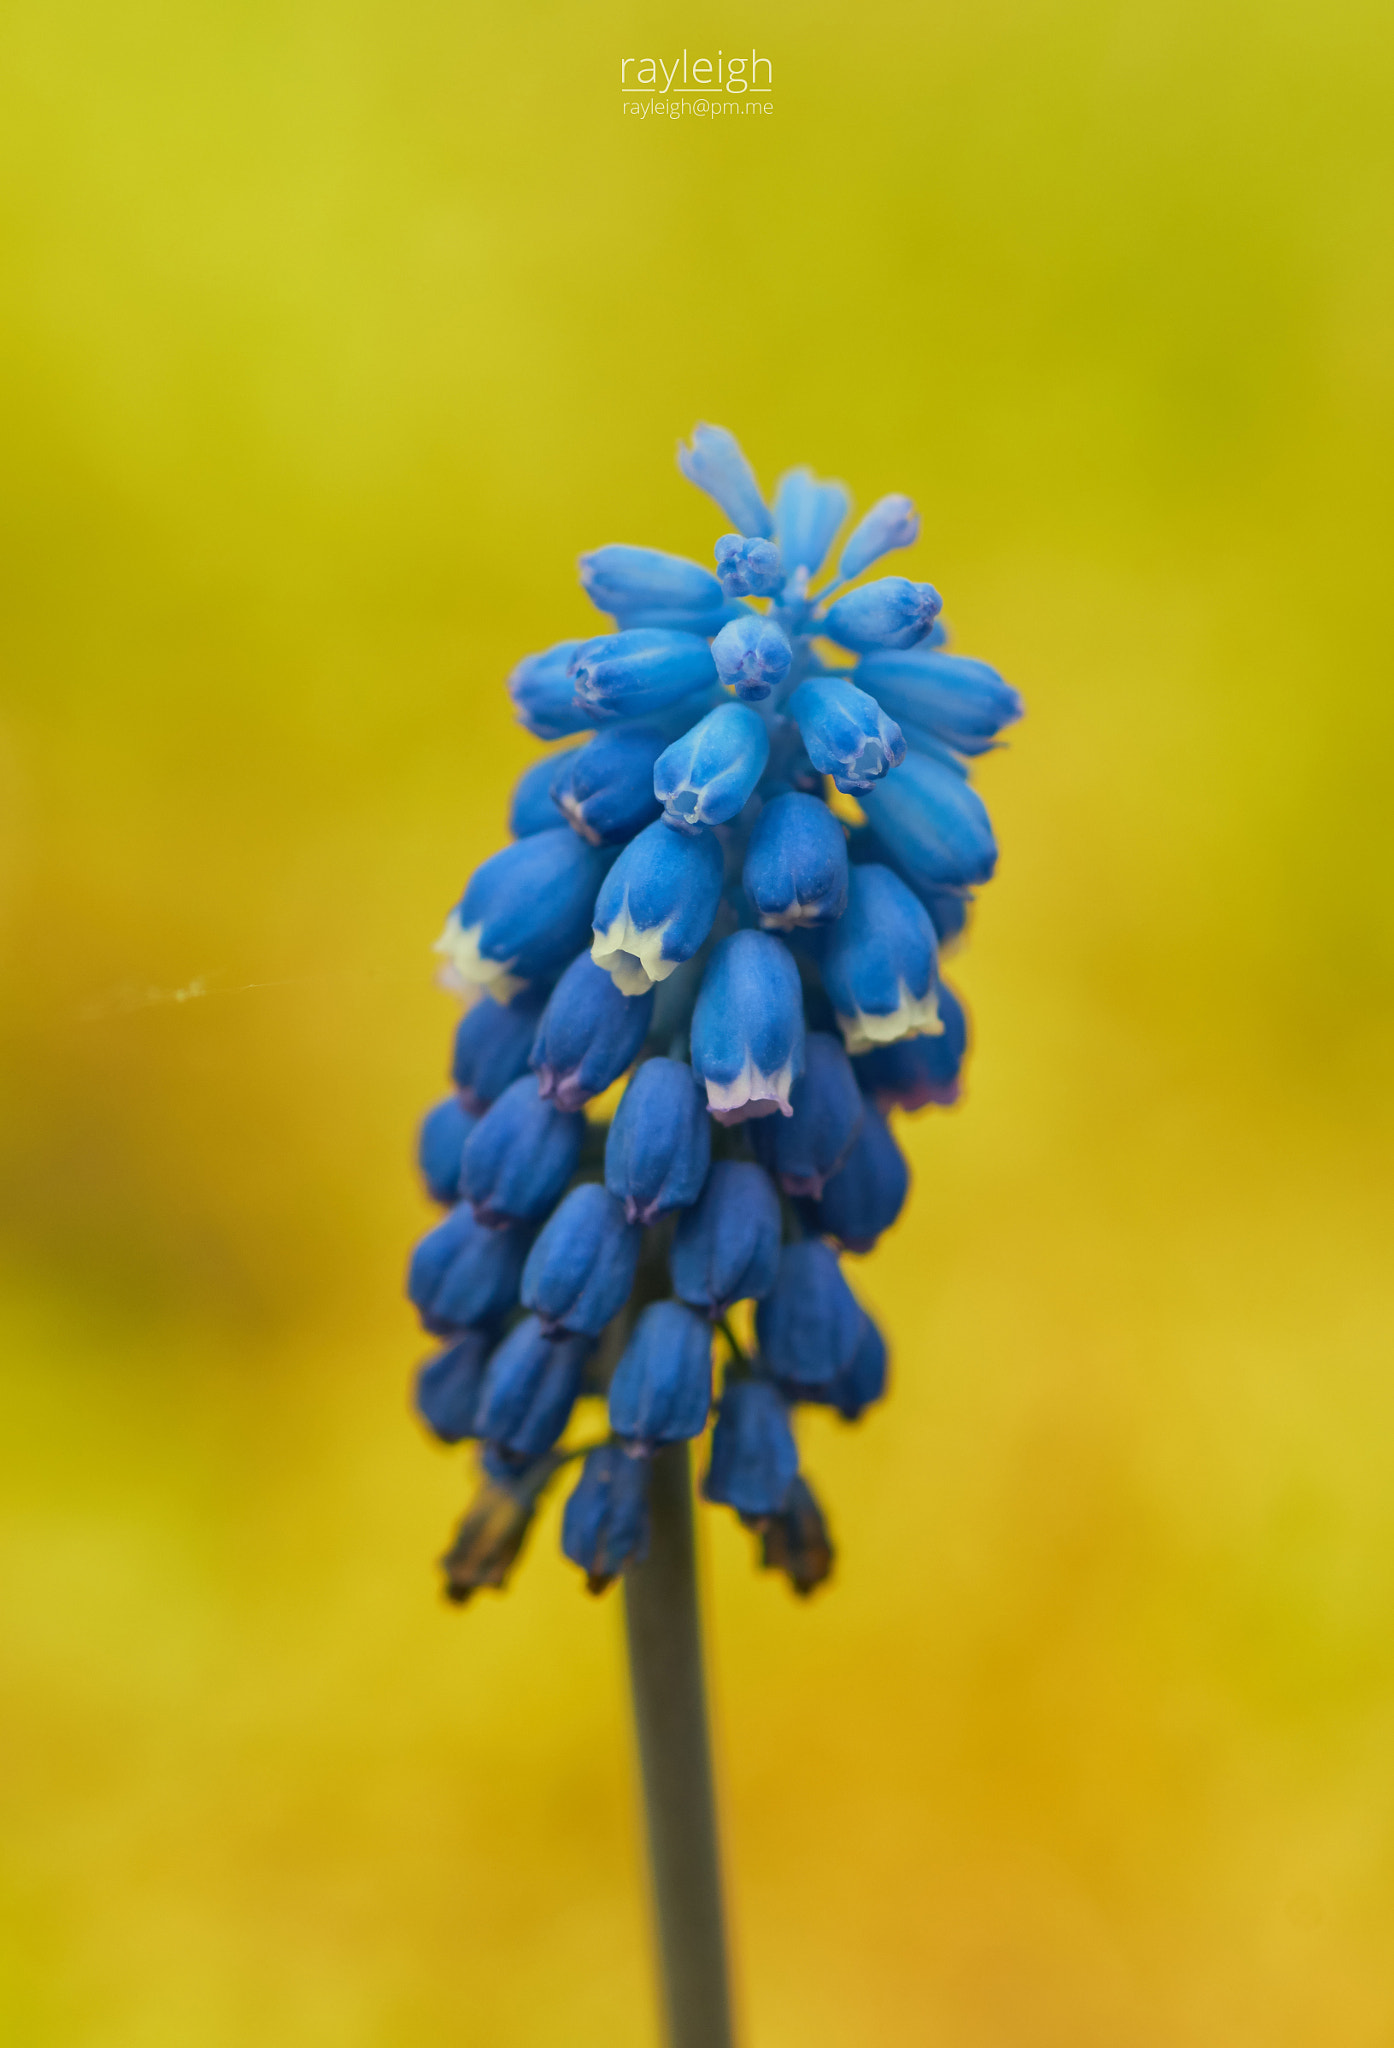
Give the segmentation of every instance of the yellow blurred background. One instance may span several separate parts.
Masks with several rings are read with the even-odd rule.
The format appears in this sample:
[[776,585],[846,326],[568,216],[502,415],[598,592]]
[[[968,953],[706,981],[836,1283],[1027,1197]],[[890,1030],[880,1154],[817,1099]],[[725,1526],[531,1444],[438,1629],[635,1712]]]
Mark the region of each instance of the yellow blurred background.
[[[612,539],[706,555],[724,522],[675,472],[673,443],[699,417],[733,427],[767,481],[796,460],[924,508],[911,570],[939,585],[961,650],[994,660],[1027,695],[1030,720],[982,773],[1004,854],[956,973],[978,1031],[966,1107],[906,1126],[917,1182],[908,1218],[853,1279],[895,1338],[894,1399],[856,1431],[813,1417],[804,1444],[841,1545],[836,1585],[805,1608],[752,1567],[748,1538],[723,1515],[703,1515],[726,1826],[747,2048],[1375,2048],[1394,2037],[1394,1260],[1390,1254],[1390,895],[1391,18],[1371,0],[1088,0],[487,9],[428,0],[14,0],[0,33],[4,181],[3,866],[3,1887],[0,2037],[20,2048],[645,2048],[654,2041],[617,1598],[591,1603],[557,1553],[554,1505],[507,1596],[445,1609],[431,1565],[469,1491],[468,1458],[429,1446],[404,1407],[421,1341],[399,1296],[406,1247],[428,1218],[408,1168],[413,1120],[442,1090],[452,1006],[432,988],[429,945],[472,864],[500,842],[508,783],[537,750],[510,721],[501,681],[519,654],[587,627],[573,557]],[[742,124],[621,118],[620,58],[753,43],[773,61],[776,113]]]

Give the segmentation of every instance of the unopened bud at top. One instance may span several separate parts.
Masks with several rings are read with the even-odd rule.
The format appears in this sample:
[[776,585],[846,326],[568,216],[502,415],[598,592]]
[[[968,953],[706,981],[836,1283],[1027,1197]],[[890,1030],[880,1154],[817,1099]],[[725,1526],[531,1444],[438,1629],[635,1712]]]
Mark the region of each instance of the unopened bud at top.
[[839,581],[850,581],[885,553],[912,545],[919,535],[920,519],[913,502],[902,494],[891,494],[879,500],[862,518],[845,544],[838,567]]
[[761,496],[755,474],[733,435],[727,429],[699,422],[692,432],[691,448],[678,444],[677,461],[682,473],[720,506],[743,536],[769,538],[775,522]]

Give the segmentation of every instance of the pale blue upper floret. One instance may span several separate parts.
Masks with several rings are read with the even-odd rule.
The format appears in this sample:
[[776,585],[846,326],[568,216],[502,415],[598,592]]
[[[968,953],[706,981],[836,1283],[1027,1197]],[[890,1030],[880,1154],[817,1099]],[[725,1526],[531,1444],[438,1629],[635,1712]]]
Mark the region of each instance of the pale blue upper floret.
[[822,956],[822,978],[850,1054],[918,1032],[936,1033],[941,1029],[936,1008],[937,952],[932,922],[923,904],[892,870],[878,865],[857,865],[850,869],[848,911],[827,933]]
[[700,422],[693,431],[691,449],[679,443],[677,460],[683,474],[722,508],[742,536],[768,538],[774,530],[773,519],[761,496],[755,474],[735,438],[728,430]]
[[871,694],[901,725],[911,747],[932,741],[973,757],[990,749],[1001,731],[1024,715],[1020,694],[985,662],[918,649],[902,653],[886,651],[866,655],[853,671],[858,685]]
[[834,923],[846,907],[848,880],[847,842],[840,823],[821,798],[800,792],[788,792],[767,803],[756,821],[748,845],[743,873],[744,890],[763,927],[776,931]]
[[475,871],[457,908],[451,912],[435,950],[444,959],[440,980],[461,995],[483,988],[505,1002],[530,982],[552,978],[587,944],[595,895],[608,868],[610,855],[585,843],[565,825],[518,840],[489,858]]
[[768,540],[731,534],[717,539],[714,552],[720,586],[727,600],[776,596],[782,589],[786,574],[778,547]]
[[699,633],[643,628],[601,636],[580,644],[572,657],[569,670],[577,705],[588,723],[643,716],[669,707],[717,679],[710,645]]
[[878,838],[892,850],[895,862],[917,890],[965,886],[987,881],[995,869],[997,850],[988,815],[980,798],[957,770],[929,757],[912,751],[895,774],[868,790],[860,801]]
[[782,941],[767,932],[746,930],[734,933],[714,947],[691,1020],[692,1068],[705,1082],[710,1112],[725,1125],[779,1112],[790,1115],[790,1088],[803,1069],[805,1029],[801,985],[794,959]]
[[876,699],[843,678],[819,675],[801,684],[789,700],[787,711],[797,724],[810,760],[818,771],[832,776],[836,787],[844,793],[860,793],[904,760],[907,747],[899,725],[885,713]]
[[711,927],[720,900],[724,862],[719,844],[708,831],[693,835],[673,831],[660,820],[632,840],[609,871],[594,903],[592,957],[627,997],[641,995],[699,950]]
[[656,609],[699,613],[723,606],[723,586],[713,574],[696,563],[658,549],[614,543],[580,556],[581,581],[587,594],[600,610],[619,615]]
[[849,509],[850,499],[844,486],[834,481],[818,481],[811,469],[801,466],[786,473],[779,481],[775,506],[775,533],[787,573],[803,569],[809,578],[817,574]]
[[663,803],[665,822],[691,832],[735,818],[752,795],[764,772],[769,755],[769,735],[763,719],[745,704],[728,702],[709,713],[661,755],[653,768],[652,785],[655,797]]
[[913,545],[920,532],[919,515],[911,499],[903,494],[890,494],[879,500],[863,517],[846,541],[838,565],[838,582],[851,581],[885,553]]
[[735,689],[741,699],[752,702],[764,699],[788,675],[794,652],[786,635],[773,620],[752,613],[724,627],[712,643],[711,653],[720,682]]
[[863,653],[882,648],[906,649],[921,641],[930,630],[942,605],[938,592],[930,584],[916,584],[903,577],[885,577],[848,592],[834,602],[816,629],[852,652]]

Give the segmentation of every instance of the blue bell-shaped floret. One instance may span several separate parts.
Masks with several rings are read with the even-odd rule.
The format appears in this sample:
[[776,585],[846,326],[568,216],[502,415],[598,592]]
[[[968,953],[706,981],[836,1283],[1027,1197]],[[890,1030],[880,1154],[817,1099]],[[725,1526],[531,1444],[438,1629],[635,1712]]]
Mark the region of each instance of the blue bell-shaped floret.
[[515,839],[527,838],[541,831],[556,829],[562,821],[552,795],[552,783],[562,767],[579,749],[573,748],[545,756],[524,772],[515,786],[509,810],[509,831]]
[[749,1161],[716,1161],[696,1205],[680,1214],[669,1257],[674,1290],[679,1298],[717,1321],[736,1301],[764,1296],[774,1284],[778,1270],[781,1224],[779,1201],[772,1182],[762,1168]]
[[857,685],[872,695],[901,726],[910,745],[926,748],[925,742],[935,742],[972,757],[991,749],[999,732],[1025,715],[1020,694],[985,662],[929,651],[922,646],[905,653],[881,652],[865,656],[854,671]]
[[477,1116],[515,1080],[527,1071],[529,1055],[542,1009],[542,997],[539,991],[527,990],[503,1004],[482,996],[460,1021],[454,1039],[451,1074],[466,1109]]
[[495,1339],[492,1331],[469,1331],[419,1368],[414,1385],[414,1407],[425,1424],[442,1443],[455,1444],[477,1434],[475,1421],[486,1362]]
[[421,1122],[418,1141],[418,1163],[429,1197],[441,1205],[453,1205],[459,1198],[461,1158],[465,1142],[477,1120],[463,1106],[458,1096],[452,1095],[436,1105]]
[[588,943],[592,906],[609,864],[609,855],[587,845],[564,825],[515,842],[489,858],[476,870],[434,950],[445,960],[440,979],[459,993],[483,987],[505,1002],[529,983],[552,978]]
[[598,1184],[586,1182],[570,1191],[543,1228],[526,1260],[521,1289],[522,1304],[539,1315],[547,1326],[596,1337],[625,1303],[634,1281],[642,1232],[627,1222],[623,1205]]
[[596,966],[588,954],[580,954],[562,977],[543,1012],[529,1060],[537,1074],[541,1098],[568,1112],[580,1110],[588,1100],[604,1092],[633,1063],[646,1037],[653,1006],[652,993],[633,998],[622,995],[607,972]]
[[470,1207],[462,1202],[414,1247],[408,1274],[408,1294],[427,1330],[441,1335],[484,1326],[507,1313],[516,1303],[532,1232],[521,1225],[494,1231],[477,1222]]
[[919,536],[920,517],[911,499],[901,494],[890,494],[879,500],[862,518],[844,546],[838,567],[838,582],[851,581],[885,553],[912,545]]
[[757,1124],[753,1129],[757,1155],[789,1196],[817,1199],[847,1158],[863,1124],[864,1105],[853,1068],[840,1042],[828,1033],[807,1033],[804,1074],[791,1088],[791,1116]]
[[931,628],[942,603],[938,593],[930,584],[917,584],[900,577],[885,577],[850,591],[833,603],[817,630],[853,652],[866,653],[879,648],[909,648],[922,640]]
[[964,886],[987,881],[995,869],[997,850],[988,816],[980,798],[958,772],[921,754],[911,753],[896,774],[867,791],[862,805],[875,832],[893,850],[896,863],[917,890]]
[[880,1111],[869,1102],[858,1136],[840,1170],[827,1182],[817,1209],[818,1231],[835,1238],[848,1252],[869,1252],[879,1237],[899,1216],[909,1189],[909,1167]]
[[731,1506],[744,1517],[759,1518],[779,1512],[797,1475],[798,1457],[785,1402],[777,1388],[766,1378],[729,1379],[719,1406],[710,1449],[710,1461],[701,1487],[706,1500]]
[[693,430],[690,449],[678,443],[677,463],[684,476],[713,499],[743,536],[768,538],[773,530],[773,519],[761,496],[754,473],[734,436],[726,429],[700,422]]
[[508,678],[507,689],[514,706],[516,719],[538,738],[552,741],[588,730],[593,722],[591,715],[575,702],[575,686],[570,674],[570,663],[583,641],[567,640],[521,661]]
[[721,683],[734,688],[740,700],[754,703],[769,696],[773,688],[787,676],[794,655],[788,638],[773,620],[753,613],[724,626],[711,645],[711,654]]
[[593,845],[619,845],[629,840],[660,815],[661,807],[653,792],[653,768],[668,742],[656,725],[620,724],[597,734],[589,744],[561,756],[550,788],[555,815],[558,810],[580,836]]
[[710,646],[704,638],[692,632],[644,628],[628,630],[583,642],[572,658],[570,671],[577,699],[592,724],[622,718],[640,718],[666,708],[717,680]]
[[960,1000],[942,980],[937,987],[937,1009],[943,1029],[939,1035],[908,1037],[889,1044],[876,1046],[853,1061],[859,1085],[885,1115],[894,1107],[912,1113],[930,1104],[950,1106],[959,1099],[962,1067],[967,1045],[967,1018]]
[[710,930],[720,900],[724,858],[719,844],[710,832],[693,835],[672,831],[661,821],[647,828],[625,848],[604,881],[594,904],[592,956],[626,996],[641,995],[697,952]]
[[659,756],[652,772],[653,793],[663,804],[665,822],[682,830],[695,831],[731,820],[743,809],[763,774],[769,754],[769,737],[763,719],[745,703],[726,703],[710,712]]
[[817,1238],[783,1247],[775,1286],[756,1309],[756,1330],[761,1354],[771,1375],[792,1398],[817,1398],[851,1363],[861,1339],[863,1312],[843,1277],[836,1254]]
[[660,608],[681,613],[701,612],[723,603],[723,589],[715,576],[695,562],[658,549],[613,543],[579,557],[581,584],[599,610],[617,615]]
[[475,1420],[475,1431],[513,1460],[529,1460],[549,1451],[565,1427],[579,1393],[590,1346],[588,1338],[573,1336],[554,1339],[546,1334],[535,1314],[517,1323],[489,1357]]
[[[661,607],[651,607],[616,615],[620,630],[655,630],[684,632],[711,638],[737,619],[750,615],[750,607],[742,601],[723,599],[720,603],[698,611],[684,611]],[[691,700],[685,699],[680,701],[684,705]]]
[[907,885],[887,867],[854,865],[850,870],[848,908],[826,937],[822,957],[822,978],[850,1054],[917,1032],[940,1030],[936,1007],[937,953],[930,915]]
[[492,1227],[541,1221],[552,1209],[578,1166],[584,1133],[584,1118],[563,1111],[541,1097],[537,1076],[527,1074],[514,1082],[476,1124],[463,1149],[459,1192],[472,1204],[477,1221]]
[[838,1376],[824,1398],[848,1421],[857,1421],[866,1408],[884,1398],[887,1382],[887,1355],[885,1343],[875,1323],[863,1311],[863,1327],[856,1351],[850,1363]]
[[788,702],[787,713],[797,724],[813,767],[833,777],[836,787],[844,793],[861,792],[905,759],[906,745],[900,729],[873,698],[844,679],[820,675],[801,684]]
[[660,1056],[641,1063],[625,1089],[605,1144],[605,1184],[611,1194],[624,1203],[627,1221],[648,1225],[663,1213],[691,1206],[698,1199],[707,1176],[710,1157],[710,1125],[703,1093],[689,1065]]
[[586,1572],[590,1592],[601,1593],[630,1561],[642,1561],[647,1554],[649,1529],[648,1498],[650,1459],[645,1448],[611,1442],[588,1452],[580,1478],[565,1506],[562,1524],[562,1549],[567,1558]]
[[841,824],[819,797],[792,791],[767,803],[756,821],[748,843],[743,873],[744,890],[765,929],[782,930],[833,923],[846,909],[848,867],[847,840]]
[[795,961],[783,942],[768,932],[746,930],[736,932],[716,945],[707,966],[693,1016],[691,1042],[693,1068],[706,1085],[709,1111],[725,1125],[778,1112],[789,1114],[789,1089],[803,1069],[805,1033],[801,986]]
[[779,549],[771,541],[758,538],[747,538],[734,534],[721,537],[715,544],[715,556],[720,584],[727,600],[776,596],[782,588],[786,575]]
[[655,1445],[697,1438],[705,1429],[712,1398],[711,1325],[674,1301],[653,1303],[643,1310],[613,1376],[609,1391],[610,1428],[619,1435]]
[[786,473],[779,481],[775,507],[775,533],[787,574],[802,568],[810,579],[817,574],[849,509],[850,498],[841,483],[817,480],[810,468],[800,466]]

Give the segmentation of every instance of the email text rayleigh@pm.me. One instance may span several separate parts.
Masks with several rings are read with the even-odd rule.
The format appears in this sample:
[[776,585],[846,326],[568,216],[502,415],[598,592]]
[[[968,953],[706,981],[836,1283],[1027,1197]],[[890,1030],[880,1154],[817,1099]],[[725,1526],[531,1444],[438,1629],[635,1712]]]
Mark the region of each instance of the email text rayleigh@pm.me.
[[709,117],[715,120],[735,116],[739,121],[742,117],[772,115],[774,110],[772,101],[758,99],[726,100],[687,95],[670,97],[659,96],[625,97],[622,103],[624,115],[644,120],[653,117],[672,120],[687,117]]
[[624,92],[655,91],[663,95],[696,87],[738,96],[754,89],[768,92],[773,85],[771,60],[752,51],[748,58],[743,54],[728,56],[719,49],[715,57],[690,58],[686,48],[671,61],[652,57],[625,57],[621,59],[621,85]]

